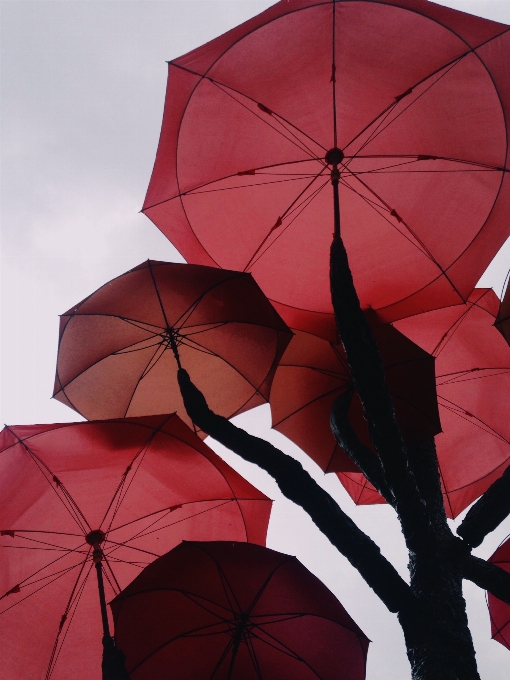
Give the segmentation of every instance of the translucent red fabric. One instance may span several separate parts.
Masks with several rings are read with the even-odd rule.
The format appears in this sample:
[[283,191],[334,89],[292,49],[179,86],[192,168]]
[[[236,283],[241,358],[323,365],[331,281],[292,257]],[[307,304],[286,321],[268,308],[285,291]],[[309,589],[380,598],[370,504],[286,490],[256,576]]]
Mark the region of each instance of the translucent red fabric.
[[[467,304],[427,313],[397,322],[395,326],[410,339],[436,358],[435,366],[439,411],[443,432],[435,437],[441,475],[446,511],[449,517],[455,517],[483,493],[505,471],[510,459],[510,348],[494,325],[500,302],[491,289],[476,289]],[[338,475],[353,497],[364,491],[358,502],[372,502],[376,492],[358,476]]]
[[242,478],[203,443],[176,415],[168,415],[99,422],[6,427],[0,434],[0,648],[2,680],[48,679],[55,680],[101,680],[102,630],[97,581],[92,558],[92,548],[85,539],[92,530],[103,530],[104,576],[107,599],[111,599],[149,563],[185,539],[247,541],[264,544],[271,505],[271,501]]
[[[352,388],[352,378],[342,346],[301,331],[296,331],[276,371],[270,396],[273,427],[284,434],[301,448],[326,472],[360,471],[337,443],[331,431],[330,416],[332,406],[336,397]],[[427,440],[441,431],[438,412],[434,373],[434,358],[389,325],[374,328],[396,414],[404,439],[408,443]],[[359,439],[366,445],[372,447],[359,398],[354,395],[349,412],[349,419]]]
[[[489,611],[491,620],[491,630],[492,638],[499,642],[508,649],[510,650],[510,606],[488,592],[487,594]],[[508,538],[496,551],[488,561],[510,573],[510,538]]]
[[339,166],[341,229],[362,307],[377,310],[382,321],[390,321],[425,311],[465,302],[477,281],[509,233],[510,183],[508,168],[508,120],[510,116],[510,34],[509,27],[421,0],[283,0],[244,24],[169,64],[168,88],[159,147],[143,210],[190,262],[250,271],[270,299],[296,309],[331,312],[327,259],[333,230],[333,197],[326,151],[338,146],[344,157]]
[[228,418],[267,401],[276,365],[292,335],[250,275],[202,266],[148,261],[106,284],[61,316],[59,347],[53,396],[89,419],[140,416],[176,411],[185,422],[191,424],[184,408],[177,383],[177,363],[174,347],[182,364],[215,412]]
[[295,558],[259,546],[229,542],[193,543],[185,542],[150,565],[111,604],[114,615],[116,641],[127,657],[126,665],[133,680],[228,680],[364,680],[368,640],[330,591]]

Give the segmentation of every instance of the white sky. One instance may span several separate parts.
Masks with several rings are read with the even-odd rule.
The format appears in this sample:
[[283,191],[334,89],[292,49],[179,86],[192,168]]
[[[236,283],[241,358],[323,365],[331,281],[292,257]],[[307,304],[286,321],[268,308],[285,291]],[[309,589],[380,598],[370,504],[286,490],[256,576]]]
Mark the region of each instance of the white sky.
[[[78,420],[75,413],[51,398],[57,345],[58,315],[110,279],[149,258],[164,260],[181,260],[172,246],[144,216],[139,214],[152,167],[159,133],[166,82],[166,62],[213,38],[274,4],[260,0],[35,0],[0,0],[2,19],[2,169],[2,265],[1,356],[2,364],[0,422],[13,424]],[[368,655],[367,680],[408,680],[410,673],[399,625],[345,560],[329,544],[304,513],[282,498],[273,482],[265,474],[212,444],[234,467],[275,500],[267,545],[294,555],[326,583],[373,642]],[[238,423],[295,455],[381,548],[406,578],[406,553],[393,511],[382,506],[355,508],[334,475],[326,476],[286,438],[271,430],[267,405],[236,419]],[[468,583],[465,590],[482,680],[507,680],[510,653],[491,639],[484,594]],[[510,0],[461,0],[440,3],[510,24]],[[482,281],[499,293],[510,262],[509,243]],[[487,558],[510,530],[510,519],[475,552]]]

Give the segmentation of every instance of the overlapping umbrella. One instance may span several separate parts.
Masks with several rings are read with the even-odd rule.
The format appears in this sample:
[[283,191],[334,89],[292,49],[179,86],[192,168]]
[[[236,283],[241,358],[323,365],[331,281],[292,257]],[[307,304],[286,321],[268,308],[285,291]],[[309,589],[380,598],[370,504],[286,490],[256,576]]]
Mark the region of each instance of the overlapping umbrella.
[[[326,472],[359,472],[358,468],[338,445],[331,431],[330,414],[334,400],[341,394],[353,389],[351,375],[342,346],[301,331],[296,331],[276,371],[270,397],[273,427],[287,436],[305,451]],[[437,406],[433,357],[389,325],[375,327],[374,332],[380,350],[388,384],[395,406],[395,411],[406,443],[428,440],[441,431]],[[367,446],[371,446],[368,430],[359,398],[354,395],[349,412],[349,419],[359,439]]]
[[[443,432],[436,437],[436,443],[447,516],[455,517],[486,490],[504,472],[510,458],[510,348],[494,325],[500,302],[491,289],[475,289],[467,304],[415,316],[395,323],[396,327],[409,338],[436,358],[436,378],[439,410]],[[338,476],[358,503],[382,502],[376,491],[358,474],[345,473]]]
[[195,540],[225,540],[264,543],[272,503],[211,451],[175,414],[158,416],[96,422],[6,427],[0,435],[0,651],[2,662],[1,677],[10,680],[41,678],[56,680],[100,680],[103,626],[94,563],[101,560],[107,599],[112,599],[148,564],[185,539]]
[[259,546],[229,542],[191,543],[185,542],[150,565],[113,601],[116,640],[125,653],[132,680],[189,680],[318,680],[362,680],[365,676],[365,661],[369,641],[329,590],[294,558]]
[[73,408],[88,419],[149,415],[176,411],[183,420],[191,424],[184,408],[177,383],[177,367],[181,363],[204,394],[215,412],[230,417],[267,401],[270,387],[276,366],[292,334],[249,274],[193,265],[148,261],[106,284],[61,317],[59,346],[54,393],[54,397]]
[[335,0],[284,0],[240,26],[169,64],[168,88],[160,143],[143,211],[162,230],[188,261],[251,272],[269,298],[287,307],[291,316],[294,308],[322,313],[331,311],[327,258],[334,225],[340,227],[362,307],[375,309],[384,322],[437,308],[465,302],[483,271],[508,235],[510,196],[507,131],[510,114],[509,27],[420,0]]

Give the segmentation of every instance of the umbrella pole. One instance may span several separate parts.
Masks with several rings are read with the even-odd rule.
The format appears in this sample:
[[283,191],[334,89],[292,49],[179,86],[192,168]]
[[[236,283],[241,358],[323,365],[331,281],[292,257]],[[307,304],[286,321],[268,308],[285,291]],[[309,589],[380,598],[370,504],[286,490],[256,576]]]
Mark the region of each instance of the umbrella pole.
[[125,656],[123,652],[115,646],[114,640],[110,633],[104,584],[102,562],[104,555],[99,542],[105,538],[102,532],[91,532],[87,538],[87,542],[91,543],[93,547],[93,560],[95,567],[97,576],[103,632],[103,639],[102,680],[130,680],[130,677],[125,667]]
[[331,177],[331,181],[333,188],[334,214],[334,231],[333,235],[334,239],[340,238],[340,214],[339,191],[339,185],[340,173],[338,166],[344,158],[344,155],[342,151],[336,147],[334,147],[328,151],[325,157],[326,163],[332,166]]

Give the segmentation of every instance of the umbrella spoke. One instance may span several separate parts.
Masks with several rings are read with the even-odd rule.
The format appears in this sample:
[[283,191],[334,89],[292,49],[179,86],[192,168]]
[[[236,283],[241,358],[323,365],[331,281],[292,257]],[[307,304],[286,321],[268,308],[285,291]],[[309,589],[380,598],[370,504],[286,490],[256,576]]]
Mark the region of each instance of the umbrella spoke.
[[[40,470],[50,487],[55,493],[79,528],[86,533],[90,528],[85,517],[76,503],[64,485],[50,469],[27,445],[24,441],[17,436],[16,432],[8,426],[4,428],[9,431],[18,441],[29,455]],[[51,479],[48,478],[48,474],[51,475]]]
[[[292,224],[302,213],[319,194],[330,182],[329,177],[323,184],[307,197],[292,210],[291,209],[304,192],[301,193],[277,221],[268,233],[250,259],[244,269],[246,271],[254,266],[261,258],[287,230]],[[291,215],[297,211],[297,212],[287,224],[281,229],[276,237],[264,249],[263,247],[273,231],[282,225],[283,218],[287,215]],[[305,189],[306,190],[311,186],[311,182]],[[315,179],[322,175],[322,171]]]
[[[85,562],[79,574],[72,591],[64,614],[61,620],[46,672],[45,680],[49,680],[57,663],[59,656],[73,620],[89,576],[93,566],[91,565],[85,577],[77,590],[77,585],[85,567]],[[59,646],[59,637],[67,621],[67,626]]]
[[510,444],[509,440],[494,429],[475,415],[469,412],[454,402],[445,398],[438,394],[438,401],[442,407],[453,413],[467,422],[480,429],[488,434],[492,435],[506,444]]

